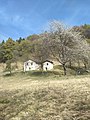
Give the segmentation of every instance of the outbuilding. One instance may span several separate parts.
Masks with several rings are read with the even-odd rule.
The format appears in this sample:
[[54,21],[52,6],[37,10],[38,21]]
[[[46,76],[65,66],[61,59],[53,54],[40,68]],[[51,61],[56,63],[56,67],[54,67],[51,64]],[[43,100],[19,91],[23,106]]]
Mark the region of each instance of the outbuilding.
[[53,69],[53,62],[48,60],[47,60],[43,62],[43,69],[44,71],[48,71]]

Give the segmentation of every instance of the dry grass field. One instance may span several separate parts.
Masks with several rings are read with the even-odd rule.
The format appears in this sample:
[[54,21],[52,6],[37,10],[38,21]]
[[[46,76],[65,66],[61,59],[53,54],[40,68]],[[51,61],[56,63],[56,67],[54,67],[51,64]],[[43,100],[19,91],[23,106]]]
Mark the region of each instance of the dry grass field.
[[12,76],[4,75],[0,75],[0,120],[90,120],[90,75],[84,76],[86,75],[76,76],[63,76],[61,77],[57,75],[43,75],[39,76],[35,75],[20,73],[16,73],[18,74],[13,74]]

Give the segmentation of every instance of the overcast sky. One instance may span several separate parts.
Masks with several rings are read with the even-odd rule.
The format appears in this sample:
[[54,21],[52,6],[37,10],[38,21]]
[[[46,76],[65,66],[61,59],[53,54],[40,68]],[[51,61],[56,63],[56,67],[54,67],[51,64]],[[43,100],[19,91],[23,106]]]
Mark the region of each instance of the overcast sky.
[[60,20],[71,26],[85,24],[85,23],[90,24],[90,0],[0,0],[0,41],[4,39],[5,40],[7,40],[9,36],[15,40],[19,38],[20,37],[27,37],[28,35],[35,34],[42,32],[46,27],[48,22],[55,19],[58,20]]

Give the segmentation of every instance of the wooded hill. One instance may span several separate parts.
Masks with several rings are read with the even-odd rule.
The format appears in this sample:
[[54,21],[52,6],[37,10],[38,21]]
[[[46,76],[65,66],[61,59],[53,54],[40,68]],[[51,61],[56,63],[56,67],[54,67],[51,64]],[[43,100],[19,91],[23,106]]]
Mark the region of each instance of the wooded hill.
[[32,59],[36,60],[42,63],[44,61],[48,59],[53,59],[57,61],[63,66],[64,74],[66,75],[66,65],[73,66],[73,63],[77,63],[82,62],[83,66],[84,64],[85,69],[89,69],[90,63],[89,64],[90,58],[90,25],[84,24],[86,25],[79,26],[75,26],[71,28],[68,27],[58,21],[52,21],[50,24],[49,29],[43,33],[36,35],[38,34],[35,34],[31,35],[26,38],[21,38],[21,37],[17,40],[13,40],[12,38],[8,38],[7,42],[3,40],[1,44],[0,42],[0,63],[5,63],[7,64],[6,68],[11,72],[11,63],[19,61],[21,62],[21,61],[23,62],[27,60]]

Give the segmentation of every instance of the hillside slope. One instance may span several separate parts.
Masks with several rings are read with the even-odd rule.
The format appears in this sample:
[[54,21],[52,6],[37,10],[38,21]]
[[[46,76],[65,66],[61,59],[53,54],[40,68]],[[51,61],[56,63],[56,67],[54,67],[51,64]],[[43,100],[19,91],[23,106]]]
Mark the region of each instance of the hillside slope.
[[89,120],[90,118],[90,76],[79,76],[77,77],[73,76],[69,78],[67,77],[50,77],[52,76],[46,77],[37,77],[27,76],[23,74],[24,75],[17,75],[5,77],[1,76],[0,79],[0,120]]

